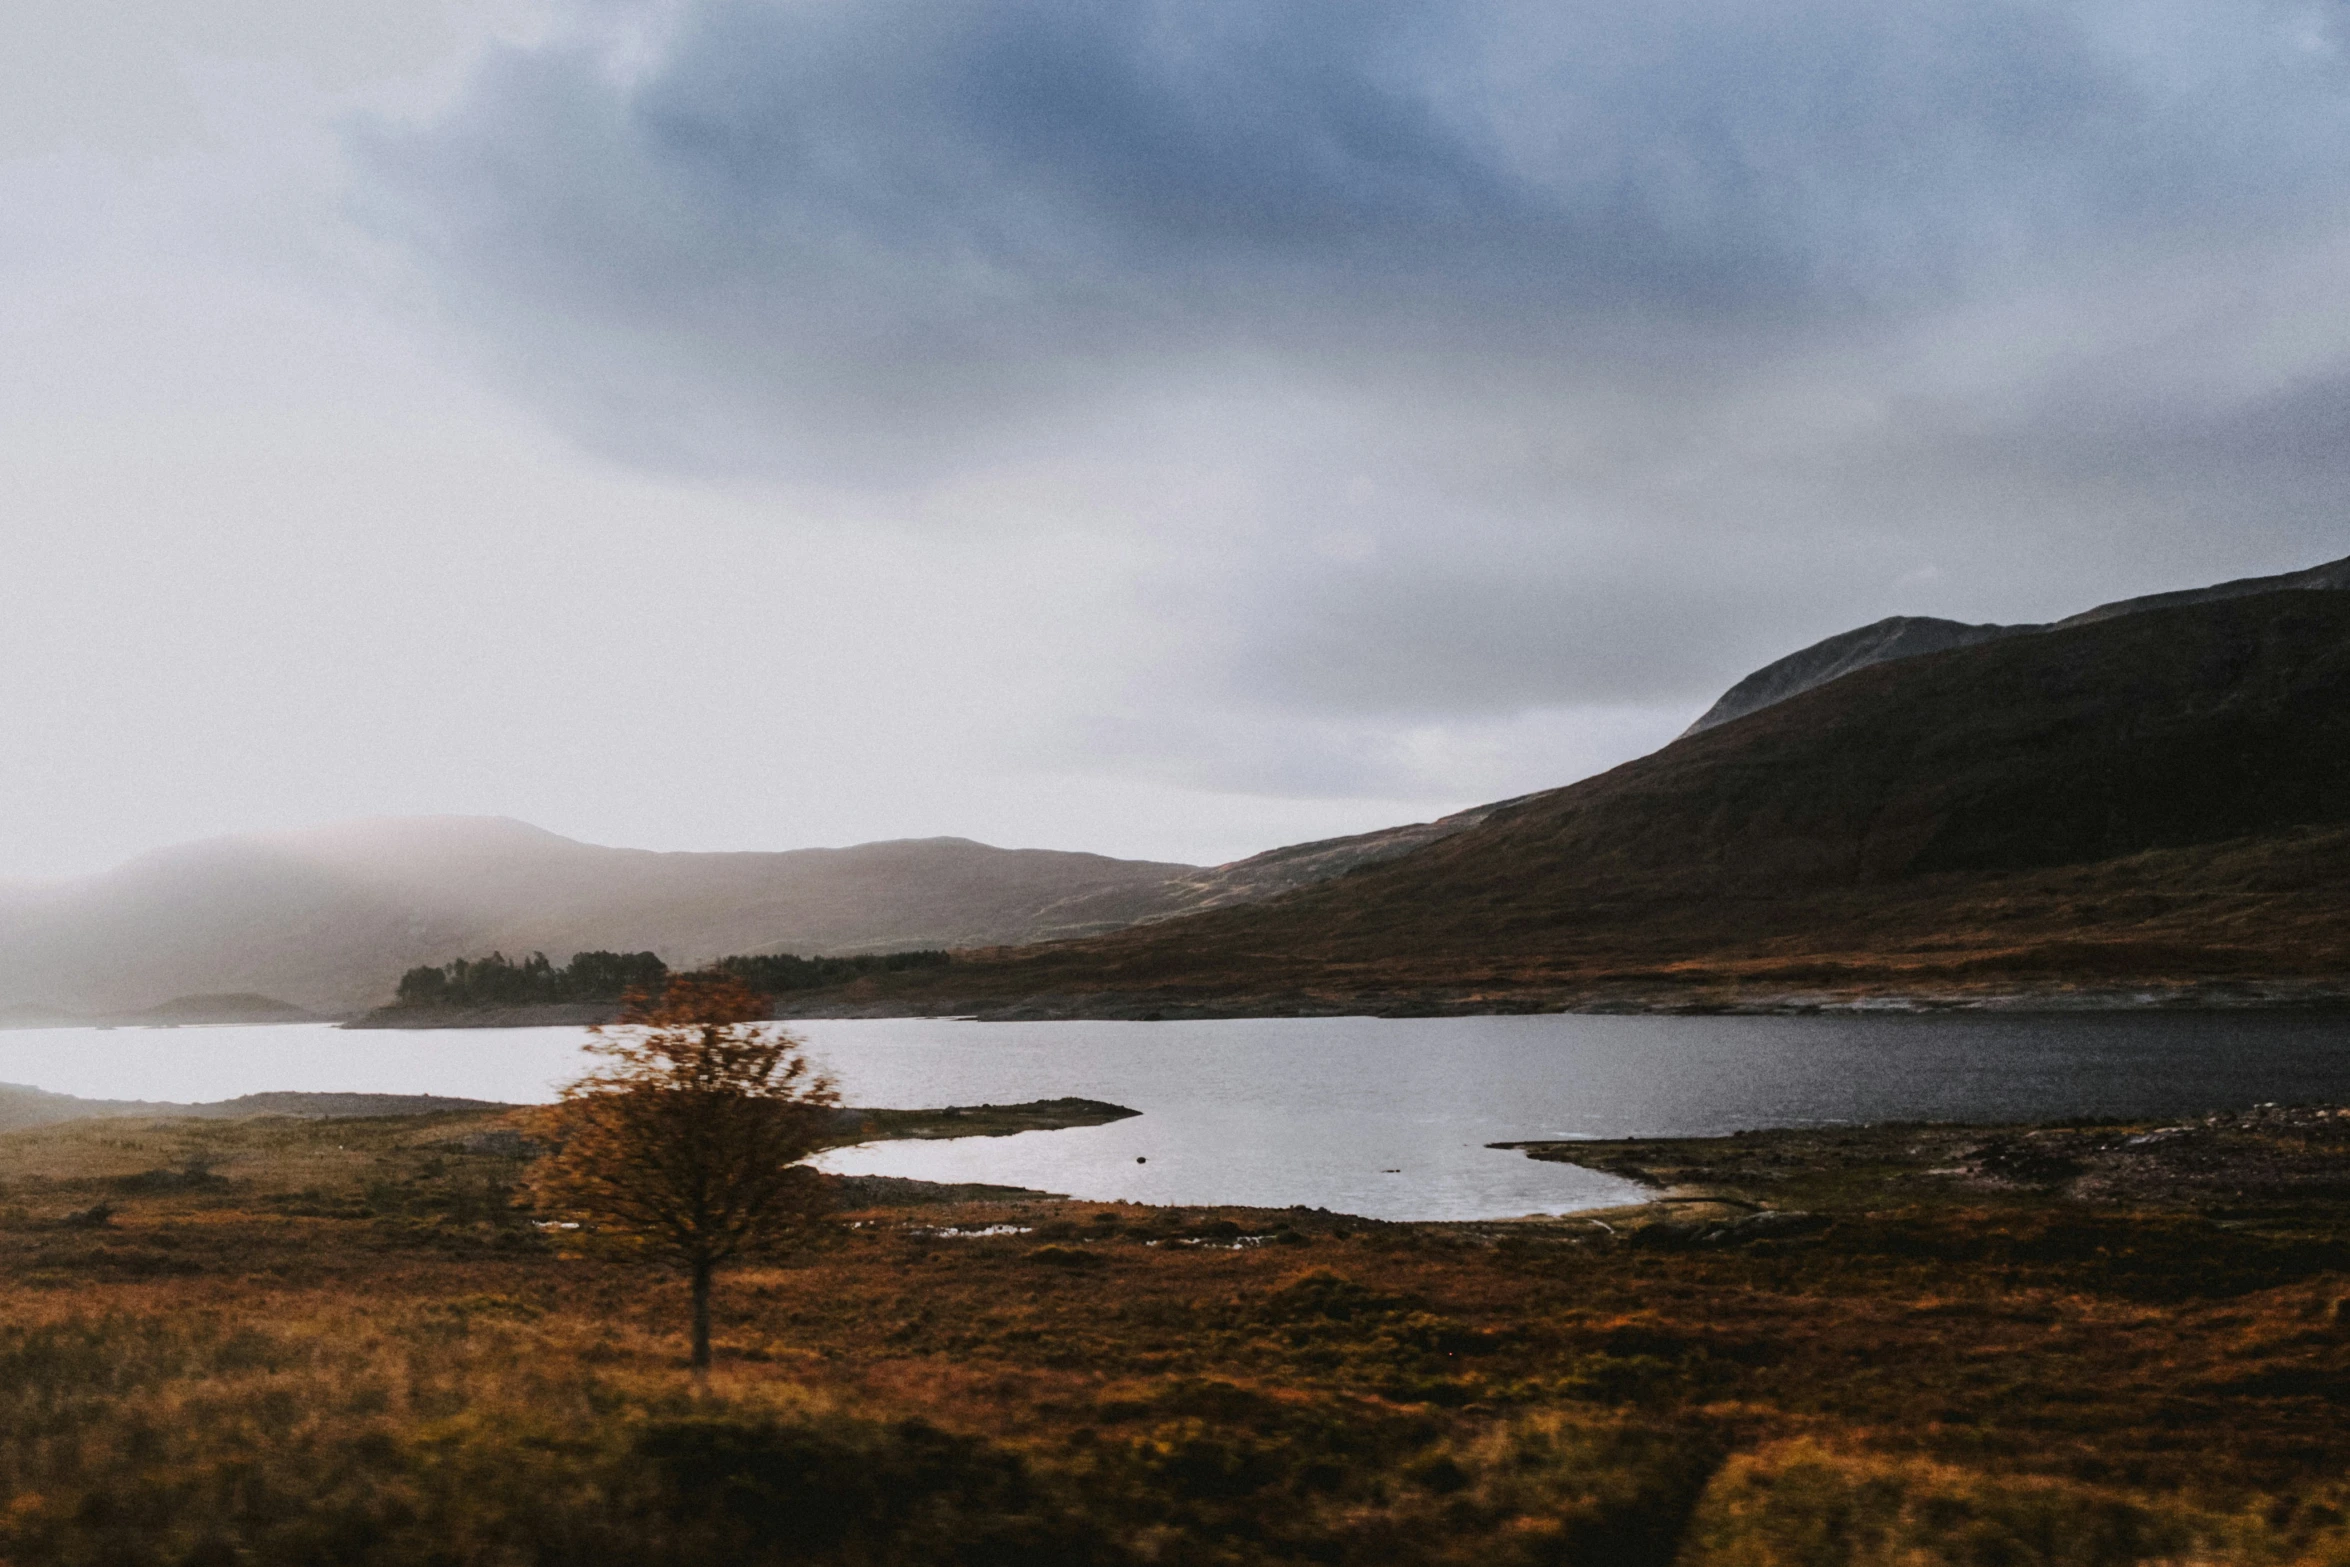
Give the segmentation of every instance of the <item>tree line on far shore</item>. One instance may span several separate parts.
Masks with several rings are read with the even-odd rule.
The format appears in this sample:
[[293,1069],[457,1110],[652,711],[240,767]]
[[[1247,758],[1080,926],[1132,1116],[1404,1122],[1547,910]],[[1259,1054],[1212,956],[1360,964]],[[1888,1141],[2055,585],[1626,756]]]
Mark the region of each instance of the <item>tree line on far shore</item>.
[[[541,951],[516,960],[494,951],[489,957],[413,967],[401,975],[395,1006],[424,1010],[615,1002],[627,994],[659,995],[673,971],[654,952],[621,953],[601,950],[576,953],[566,964],[556,965]],[[764,954],[727,956],[707,965],[701,972],[727,974],[764,995],[819,988],[847,982],[865,974],[944,966],[951,960],[944,950],[923,950],[835,957]]]

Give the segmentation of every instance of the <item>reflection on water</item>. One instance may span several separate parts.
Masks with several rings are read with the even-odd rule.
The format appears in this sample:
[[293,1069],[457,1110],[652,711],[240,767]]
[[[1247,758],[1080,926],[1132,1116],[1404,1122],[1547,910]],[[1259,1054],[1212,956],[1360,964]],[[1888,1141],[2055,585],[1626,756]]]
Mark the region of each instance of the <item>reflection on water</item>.
[[[993,1024],[903,1020],[799,1024],[853,1103],[913,1106],[1081,1095],[1126,1104],[1145,1114],[1110,1126],[991,1139],[875,1145],[828,1156],[840,1171],[1033,1186],[1091,1198],[1196,1204],[1307,1205],[1383,1218],[1475,1218],[1563,1210],[1625,1200],[1622,1182],[1483,1146],[1512,1139],[1721,1133],[1740,1128],[1911,1119],[2019,1120],[2065,1115],[2169,1115],[2212,1107],[2350,1097],[2350,1018],[2156,1014],[2015,1018],[1737,1018],[1563,1017]],[[0,1079],[92,1097],[206,1101],[266,1090],[374,1091],[537,1101],[580,1068],[580,1030],[356,1031],[293,1026],[0,1033]]]

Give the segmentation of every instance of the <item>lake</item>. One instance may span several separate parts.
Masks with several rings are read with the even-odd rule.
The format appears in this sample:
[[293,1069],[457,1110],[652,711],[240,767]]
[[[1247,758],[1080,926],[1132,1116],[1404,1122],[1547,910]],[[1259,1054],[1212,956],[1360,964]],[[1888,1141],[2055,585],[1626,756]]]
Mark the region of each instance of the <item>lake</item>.
[[[2083,1014],[2026,1016],[1744,1018],[1551,1016],[1390,1020],[1350,1018],[1151,1023],[973,1023],[937,1019],[796,1023],[852,1103],[911,1107],[1080,1095],[1129,1105],[1144,1114],[1112,1126],[948,1142],[882,1144],[828,1154],[828,1169],[1029,1186],[1095,1199],[1198,1205],[1314,1206],[1381,1219],[1470,1219],[1565,1211],[1629,1200],[1634,1189],[1612,1178],[1485,1147],[1500,1140],[1717,1134],[1747,1128],[1905,1120],[2018,1120],[2087,1115],[2169,1116],[2252,1103],[2350,1099],[2350,1018],[2275,1014]],[[579,1030],[344,1031],[321,1025],[0,1032],[0,1080],[89,1097],[201,1101],[271,1090],[425,1093],[515,1101],[540,1101],[581,1065]]]

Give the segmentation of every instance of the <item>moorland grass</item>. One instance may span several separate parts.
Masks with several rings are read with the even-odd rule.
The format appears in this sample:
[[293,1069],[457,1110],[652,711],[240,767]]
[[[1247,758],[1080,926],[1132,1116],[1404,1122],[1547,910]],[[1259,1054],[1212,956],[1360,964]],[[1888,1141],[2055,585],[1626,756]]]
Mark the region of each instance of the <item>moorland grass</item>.
[[1633,1225],[1386,1226],[1317,1212],[1183,1211],[1100,1204],[992,1203],[845,1213],[807,1249],[722,1279],[716,1369],[702,1382],[685,1370],[683,1289],[670,1278],[533,1226],[512,1195],[526,1153],[480,1116],[369,1121],[91,1122],[0,1137],[0,1561],[29,1564],[1112,1563],[1564,1563],[1749,1567],[2350,1561],[2350,1272],[2324,1202],[2248,1224],[2187,1211],[2072,1204],[2028,1191],[1943,1196],[1866,1179],[1806,1187],[1822,1222],[1778,1237],[1724,1245]]

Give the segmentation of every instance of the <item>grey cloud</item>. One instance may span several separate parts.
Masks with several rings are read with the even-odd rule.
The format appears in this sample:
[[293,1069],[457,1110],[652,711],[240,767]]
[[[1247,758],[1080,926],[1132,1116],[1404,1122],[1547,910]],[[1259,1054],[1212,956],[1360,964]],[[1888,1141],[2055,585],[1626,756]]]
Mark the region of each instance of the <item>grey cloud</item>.
[[[677,0],[621,46],[592,28],[492,54],[437,119],[355,126],[356,203],[377,232],[404,247],[505,383],[585,441],[646,465],[919,495],[907,515],[958,516],[941,487],[974,471],[1060,473],[1053,526],[1141,529],[1164,547],[1148,593],[1168,655],[1150,699],[1094,735],[1105,761],[1228,735],[1236,754],[1293,722],[1302,739],[1269,787],[1398,787],[1392,727],[1630,706],[1691,716],[1731,678],[1804,642],[1891,611],[2041,619],[2104,599],[2338,555],[2350,336],[2324,324],[2350,210],[2350,48],[2338,4],[2142,0],[1665,0],[1642,6],[1377,1]],[[1221,476],[1188,511],[1164,500],[1161,477],[1189,466]]]
[[1292,586],[1290,613],[1262,613],[1232,682],[1234,687],[1276,691],[1316,709],[1429,716],[1500,712],[1561,703],[1670,702],[1718,683],[1721,624],[1751,610],[1732,583],[1691,571],[1671,578],[1653,570],[1587,569],[1532,553],[1512,568],[1506,560],[1418,560],[1411,569],[1331,569]]
[[1434,360],[1548,378],[1598,362],[1765,353],[2092,254],[2341,213],[2350,91],[2333,8],[2138,5],[1694,0],[1640,7],[1226,0],[1143,3],[687,0],[643,60],[624,65],[590,39],[497,52],[439,121],[358,132],[373,220],[426,255],[435,279],[536,394],[607,440],[691,461],[792,470],[871,458],[900,463],[1182,361],[1412,380]]

